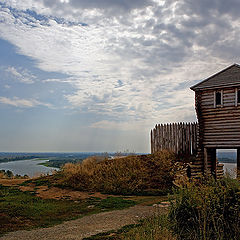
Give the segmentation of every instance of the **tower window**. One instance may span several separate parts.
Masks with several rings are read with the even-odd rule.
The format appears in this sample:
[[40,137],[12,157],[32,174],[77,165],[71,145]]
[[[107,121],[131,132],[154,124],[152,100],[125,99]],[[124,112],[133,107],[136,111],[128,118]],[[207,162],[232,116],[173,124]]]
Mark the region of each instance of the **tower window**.
[[219,90],[219,92],[216,92],[216,105],[221,105],[222,103],[222,94]]
[[240,103],[240,90],[238,90],[237,93],[237,103]]

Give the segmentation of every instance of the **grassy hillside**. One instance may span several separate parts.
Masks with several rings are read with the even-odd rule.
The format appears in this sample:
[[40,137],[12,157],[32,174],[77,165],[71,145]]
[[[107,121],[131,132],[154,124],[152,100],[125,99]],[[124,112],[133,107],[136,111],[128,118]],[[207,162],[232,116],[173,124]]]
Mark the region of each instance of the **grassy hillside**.
[[98,161],[96,158],[92,157],[85,160],[81,163],[73,164],[72,163],[66,164],[64,166],[58,175],[58,180],[57,184],[63,187],[69,187],[83,191],[98,191],[106,193],[121,194],[145,194],[143,193],[159,194],[168,192],[172,188],[176,167],[175,168],[176,158],[174,154],[168,151],[163,151],[158,153],[149,155],[128,156],[123,158],[119,158],[108,160]]

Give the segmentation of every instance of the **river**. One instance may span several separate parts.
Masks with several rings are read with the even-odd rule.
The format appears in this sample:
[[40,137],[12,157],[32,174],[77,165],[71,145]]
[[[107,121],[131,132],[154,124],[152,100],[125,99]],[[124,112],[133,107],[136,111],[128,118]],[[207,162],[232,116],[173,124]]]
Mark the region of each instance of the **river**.
[[51,174],[53,170],[58,170],[57,168],[42,166],[44,165],[39,165],[37,164],[43,163],[49,161],[47,160],[32,159],[28,160],[23,160],[15,161],[0,163],[0,170],[8,170],[12,171],[14,175],[18,174],[22,176],[27,175],[30,177],[34,177],[38,176],[42,174]]
[[237,171],[236,173],[237,164],[235,163],[223,163],[224,165],[223,170],[224,168],[224,173],[228,173],[231,177],[236,178],[236,175]]

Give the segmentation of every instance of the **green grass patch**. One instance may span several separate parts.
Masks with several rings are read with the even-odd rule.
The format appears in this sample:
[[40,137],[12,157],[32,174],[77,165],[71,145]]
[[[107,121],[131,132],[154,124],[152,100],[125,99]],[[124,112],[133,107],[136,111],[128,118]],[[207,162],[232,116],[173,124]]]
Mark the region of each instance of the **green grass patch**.
[[127,207],[131,207],[131,206],[135,205],[136,202],[135,202],[131,200],[126,200],[120,197],[109,197],[106,199],[104,199],[100,202],[99,203],[98,207],[100,207],[102,209],[111,209],[116,210],[123,209]]
[[135,205],[135,202],[130,200],[125,200],[119,197],[110,197],[106,199],[91,198],[84,200],[75,201],[65,200],[41,199],[31,192],[23,192],[14,187],[7,187],[0,185],[0,234],[3,234],[12,231],[23,229],[30,229],[38,227],[48,227],[62,222],[62,221],[74,219],[86,215],[110,210],[121,209]]
[[22,186],[24,186],[33,185],[37,187],[38,186],[46,186],[50,187],[54,185],[54,177],[56,176],[50,175],[49,176],[45,176],[33,179],[31,179],[27,180],[20,184]]
[[43,162],[45,163],[39,163],[36,165],[41,165],[47,167],[51,167],[51,165],[47,162]]

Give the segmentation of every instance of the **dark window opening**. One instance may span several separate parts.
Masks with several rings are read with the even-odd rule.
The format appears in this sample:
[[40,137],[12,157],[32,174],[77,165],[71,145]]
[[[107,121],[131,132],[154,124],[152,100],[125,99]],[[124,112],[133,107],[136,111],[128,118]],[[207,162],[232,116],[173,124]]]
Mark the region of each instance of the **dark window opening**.
[[237,93],[237,103],[240,103],[240,90],[238,90]]
[[216,92],[216,105],[221,105],[222,103],[222,99],[221,92]]

